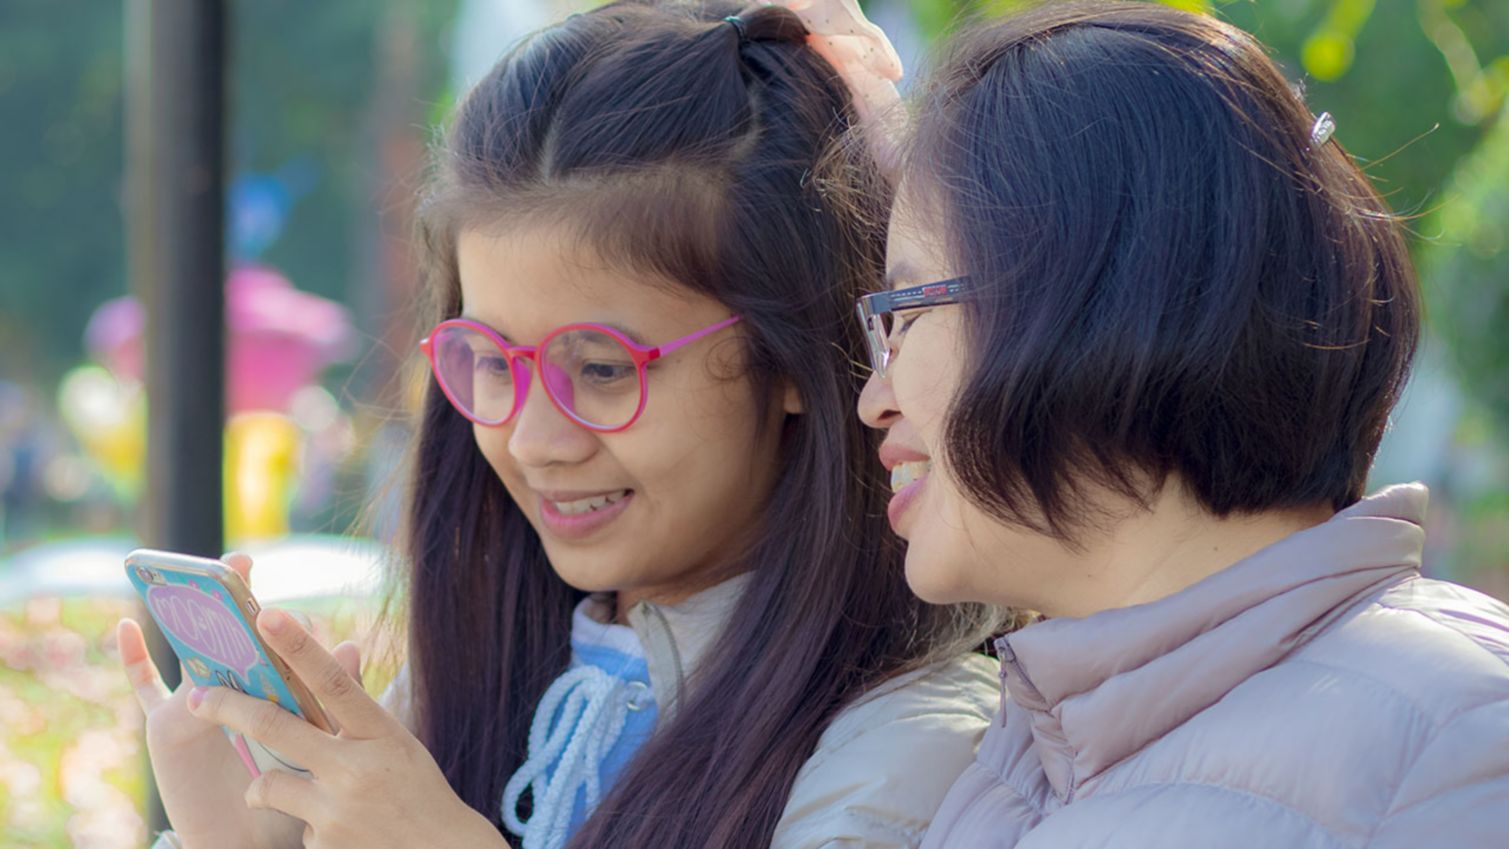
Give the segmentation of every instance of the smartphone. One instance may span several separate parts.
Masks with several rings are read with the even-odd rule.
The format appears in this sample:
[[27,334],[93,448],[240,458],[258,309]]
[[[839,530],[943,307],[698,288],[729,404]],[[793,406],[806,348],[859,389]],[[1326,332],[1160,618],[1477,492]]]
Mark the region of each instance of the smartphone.
[[[181,662],[186,675],[197,685],[226,687],[276,704],[323,730],[333,733],[333,725],[310,692],[280,657],[267,649],[254,625],[259,606],[239,574],[219,561],[170,552],[140,549],[126,555],[125,572]],[[248,770],[254,777],[272,768],[306,775],[307,771],[269,747],[228,729],[224,730]]]

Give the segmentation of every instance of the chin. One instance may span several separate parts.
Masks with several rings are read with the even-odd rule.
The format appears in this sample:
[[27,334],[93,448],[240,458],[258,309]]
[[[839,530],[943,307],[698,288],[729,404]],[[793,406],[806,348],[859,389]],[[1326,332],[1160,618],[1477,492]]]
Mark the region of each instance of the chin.
[[567,584],[575,589],[589,593],[614,592],[623,584],[625,576],[615,571],[623,565],[618,558],[585,556],[580,552],[565,552],[553,551],[547,544],[545,552],[553,571]]
[[930,557],[915,544],[909,544],[905,560],[905,576],[909,587],[914,594],[923,601],[934,604],[950,604],[972,601],[964,594],[962,576],[945,561]]

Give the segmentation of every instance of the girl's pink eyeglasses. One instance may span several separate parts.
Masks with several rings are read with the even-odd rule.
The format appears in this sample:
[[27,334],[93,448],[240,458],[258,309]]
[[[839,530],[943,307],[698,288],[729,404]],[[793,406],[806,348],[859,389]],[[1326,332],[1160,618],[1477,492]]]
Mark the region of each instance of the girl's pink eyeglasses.
[[490,327],[470,319],[452,319],[439,323],[419,345],[431,364],[437,383],[454,407],[471,422],[490,427],[505,425],[522,408],[530,386],[530,362],[539,373],[547,396],[560,412],[589,430],[607,433],[625,430],[639,418],[647,403],[646,364],[742,320],[737,315],[660,346],[650,347],[638,344],[613,327],[591,323],[570,324],[554,329],[535,346],[512,345]]

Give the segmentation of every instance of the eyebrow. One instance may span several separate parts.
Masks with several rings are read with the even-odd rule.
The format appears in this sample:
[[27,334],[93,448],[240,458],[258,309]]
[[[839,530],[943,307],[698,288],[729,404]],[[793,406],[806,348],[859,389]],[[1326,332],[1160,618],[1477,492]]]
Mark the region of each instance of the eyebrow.
[[908,263],[903,260],[895,263],[895,267],[888,270],[884,278],[886,289],[890,290],[904,288],[916,279],[917,275],[916,270]]
[[[618,331],[640,346],[650,347],[640,335],[631,329],[617,322],[600,320],[580,322],[602,325]],[[463,310],[459,317],[482,324],[490,328],[506,341],[512,344],[519,344],[511,337],[493,324],[475,315]],[[573,321],[565,324],[577,323]]]
[[649,346],[640,335],[626,326],[616,322],[604,321],[595,321],[590,323],[602,325],[616,330],[628,337],[630,340],[642,346]]
[[506,341],[513,345],[514,340],[508,335],[491,323],[463,309],[457,318],[459,318],[479,323],[484,325],[495,332]]

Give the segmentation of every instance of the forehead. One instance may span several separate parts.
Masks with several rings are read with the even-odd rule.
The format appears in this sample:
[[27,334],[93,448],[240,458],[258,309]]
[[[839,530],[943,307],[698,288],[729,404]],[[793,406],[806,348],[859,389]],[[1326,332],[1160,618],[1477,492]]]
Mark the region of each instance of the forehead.
[[562,226],[530,225],[501,228],[466,228],[458,234],[456,246],[463,315],[485,322],[518,343],[530,343],[557,326],[577,322],[596,322],[617,326],[643,343],[655,344],[705,316],[712,322],[727,316],[727,309],[718,302],[683,285],[653,274],[611,266]]
[[936,206],[927,195],[919,191],[917,181],[904,178],[899,185],[891,212],[887,242],[887,282],[890,289],[904,288],[957,276],[948,257],[948,251],[943,239],[943,229],[937,222]]

